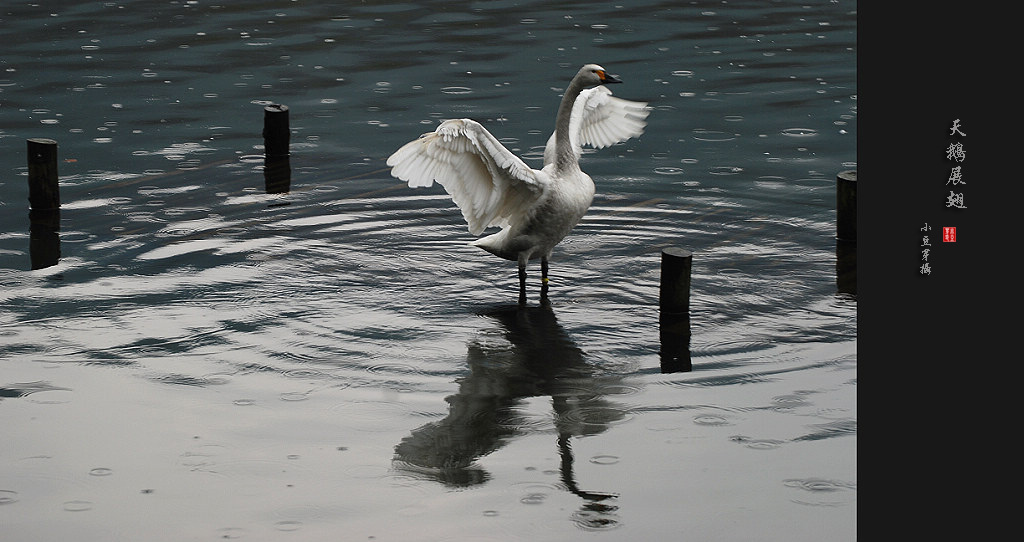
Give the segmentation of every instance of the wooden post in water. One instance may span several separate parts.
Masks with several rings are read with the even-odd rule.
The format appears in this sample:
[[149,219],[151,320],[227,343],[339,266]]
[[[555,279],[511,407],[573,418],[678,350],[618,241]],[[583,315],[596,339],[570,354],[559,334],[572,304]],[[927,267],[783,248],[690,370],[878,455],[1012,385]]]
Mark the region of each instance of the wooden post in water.
[[661,369],[663,373],[688,372],[692,370],[689,347],[690,339],[689,304],[689,293],[691,282],[692,252],[676,247],[669,247],[662,250],[661,274],[659,298],[660,314]]
[[265,150],[265,157],[274,158],[288,156],[290,152],[289,148],[290,142],[289,111],[287,106],[279,104],[271,104],[264,107],[264,125],[263,134]]
[[856,241],[857,235],[857,174],[855,170],[840,172],[837,176],[836,206],[837,210],[837,238],[846,241]]
[[290,132],[288,106],[273,103],[264,108],[264,127],[263,132],[265,152],[264,173],[266,193],[271,194],[285,193],[290,191]]
[[856,203],[857,183],[857,174],[855,170],[840,172],[837,176],[836,206],[837,210],[836,239],[836,262],[837,288],[840,293],[856,294],[857,242],[857,207]]
[[689,306],[689,295],[692,261],[692,252],[678,247],[669,247],[662,250],[659,304],[662,317],[683,314],[688,314]]
[[51,139],[35,138],[27,140],[27,156],[29,180],[29,200],[31,209],[38,211],[50,211],[59,209],[60,205],[57,164],[57,142]]
[[57,264],[61,256],[59,235],[60,225],[60,209],[44,210],[34,210],[29,211],[30,227],[30,261],[32,270],[43,269]]
[[42,138],[27,139],[27,156],[29,189],[30,251],[31,270],[42,269],[56,264],[60,257],[59,231],[60,217],[60,201],[58,177],[58,146],[55,140]]

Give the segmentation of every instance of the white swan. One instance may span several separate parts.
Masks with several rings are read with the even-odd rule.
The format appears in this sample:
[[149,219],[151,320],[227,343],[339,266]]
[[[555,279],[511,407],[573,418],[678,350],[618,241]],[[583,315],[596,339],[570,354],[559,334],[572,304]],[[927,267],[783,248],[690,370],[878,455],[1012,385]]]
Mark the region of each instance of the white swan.
[[555,130],[545,146],[543,169],[533,169],[506,148],[480,124],[470,119],[446,120],[437,128],[402,146],[386,160],[393,176],[408,182],[410,187],[429,187],[435,181],[443,186],[462,212],[472,235],[478,235],[491,226],[502,227],[500,231],[471,243],[497,256],[518,262],[521,305],[526,303],[526,267],[529,260],[540,258],[542,266],[542,300],[547,298],[548,263],[552,250],[580,220],[591,204],[595,189],[592,179],[578,167],[583,144],[601,148],[641,135],[649,112],[645,103],[614,98],[604,84],[622,82],[595,64],[587,64],[580,69],[566,88],[557,113]]

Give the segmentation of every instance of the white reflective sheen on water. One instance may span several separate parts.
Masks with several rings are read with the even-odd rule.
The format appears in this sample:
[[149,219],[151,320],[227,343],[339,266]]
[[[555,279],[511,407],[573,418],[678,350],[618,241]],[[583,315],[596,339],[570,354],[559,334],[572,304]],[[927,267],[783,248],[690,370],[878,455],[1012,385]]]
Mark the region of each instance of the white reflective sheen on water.
[[[0,85],[0,341],[0,537],[23,541],[64,540],[450,540],[658,540],[855,541],[857,508],[856,289],[837,272],[835,185],[838,172],[856,168],[856,2],[595,3],[569,11],[545,2],[208,3],[159,0],[5,7],[0,15],[7,36]],[[552,256],[550,306],[539,306],[539,265],[530,266],[529,305],[518,309],[516,266],[473,247],[460,213],[440,187],[413,190],[390,176],[383,161],[398,147],[447,118],[471,117],[537,167],[562,90],[581,64],[597,61],[626,82],[611,88],[617,96],[651,104],[644,136],[603,150],[585,150],[580,164],[598,186],[593,207]],[[689,326],[662,330],[658,312],[661,249],[672,246],[693,251]],[[62,204],[59,214],[29,216],[25,139],[56,139]],[[277,102],[290,107],[291,155],[286,170],[263,168],[263,107]],[[660,351],[674,349],[693,364],[690,372],[664,372]]]

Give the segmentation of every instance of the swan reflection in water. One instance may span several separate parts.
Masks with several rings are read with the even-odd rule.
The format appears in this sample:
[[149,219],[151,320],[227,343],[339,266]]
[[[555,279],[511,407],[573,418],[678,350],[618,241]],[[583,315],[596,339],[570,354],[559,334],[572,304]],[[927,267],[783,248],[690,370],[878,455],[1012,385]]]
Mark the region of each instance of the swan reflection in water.
[[613,493],[586,491],[579,488],[573,473],[571,438],[598,434],[626,416],[625,408],[614,404],[605,397],[609,390],[622,389],[621,376],[604,374],[588,363],[582,350],[577,347],[557,321],[549,305],[535,307],[514,306],[483,313],[501,323],[503,339],[499,342],[483,338],[470,341],[467,357],[470,373],[459,380],[458,392],[446,398],[450,413],[443,419],[417,428],[395,447],[395,467],[403,471],[429,477],[451,487],[467,487],[485,482],[490,476],[474,461],[499,449],[517,435],[526,434],[529,423],[517,408],[525,398],[551,396],[559,451],[561,481],[565,489],[585,499],[584,507],[578,514],[595,528],[617,522],[612,515],[617,508],[601,502],[617,496]]

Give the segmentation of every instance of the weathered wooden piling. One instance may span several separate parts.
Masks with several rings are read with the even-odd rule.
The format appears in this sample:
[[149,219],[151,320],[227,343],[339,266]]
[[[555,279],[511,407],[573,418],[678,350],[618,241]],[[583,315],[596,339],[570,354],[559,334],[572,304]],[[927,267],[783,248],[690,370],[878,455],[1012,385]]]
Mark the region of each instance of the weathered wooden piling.
[[51,139],[37,138],[27,139],[27,155],[29,186],[29,200],[31,209],[38,211],[46,211],[55,210],[60,207],[57,161],[57,142]]
[[61,256],[59,235],[60,225],[60,209],[37,210],[33,209],[29,211],[30,227],[30,261],[32,270],[43,269],[57,264]]
[[676,247],[669,247],[662,250],[660,291],[659,295],[661,360],[662,373],[687,372],[692,370],[689,346],[690,342],[689,295],[691,282],[692,252]]
[[836,228],[836,266],[837,290],[841,293],[856,294],[857,242],[857,206],[856,202],[857,184],[857,174],[855,170],[841,172],[837,175],[836,196],[837,219]]
[[692,252],[678,247],[669,247],[662,250],[660,291],[659,298],[659,304],[662,317],[688,314],[689,306],[689,295],[691,276]]
[[264,166],[265,192],[268,194],[280,194],[289,192],[291,178],[290,159],[287,155],[283,157],[265,157]]
[[290,152],[290,141],[289,110],[287,106],[279,104],[271,104],[264,107],[264,126],[263,133],[265,152],[265,158],[276,158],[288,156]]
[[837,176],[836,204],[837,212],[836,233],[837,239],[848,241],[856,241],[857,235],[857,174],[855,170],[840,172]]
[[856,295],[857,291],[857,243],[854,241],[846,241],[841,239],[837,239],[836,250],[836,270],[837,292],[842,293]]
[[273,194],[286,193],[290,191],[291,172],[290,165],[290,139],[289,110],[287,106],[279,104],[274,104],[264,107],[264,126],[263,133],[265,153],[264,167],[265,189],[266,193]]
[[692,365],[690,353],[690,342],[691,336],[689,315],[668,316],[662,315],[660,319],[659,335],[660,339],[660,367],[662,373],[692,372]]

